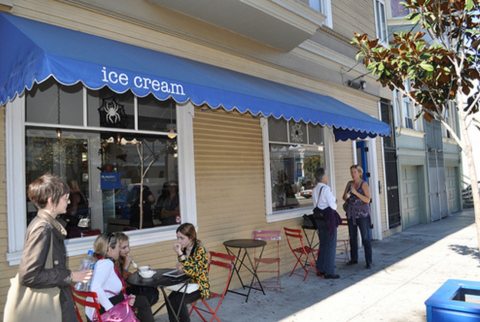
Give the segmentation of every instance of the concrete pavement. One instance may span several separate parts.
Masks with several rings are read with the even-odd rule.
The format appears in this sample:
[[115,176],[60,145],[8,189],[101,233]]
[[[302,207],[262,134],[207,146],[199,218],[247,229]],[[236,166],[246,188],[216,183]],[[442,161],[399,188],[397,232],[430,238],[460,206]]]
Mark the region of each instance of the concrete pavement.
[[[426,320],[425,300],[433,293],[448,279],[480,280],[480,254],[477,248],[473,211],[467,210],[430,224],[416,226],[380,241],[373,241],[374,267],[369,270],[365,269],[362,257],[357,265],[347,267],[342,263],[337,263],[337,271],[342,277],[337,280],[329,280],[321,279],[310,273],[305,283],[300,276],[282,276],[283,291],[268,290],[266,295],[253,291],[247,304],[242,297],[229,293],[226,297],[219,314],[222,321],[352,321],[404,321],[413,322]],[[158,317],[156,321],[169,321],[165,315]],[[200,321],[196,316],[192,316],[192,321]],[[358,253],[363,256],[363,249]]]

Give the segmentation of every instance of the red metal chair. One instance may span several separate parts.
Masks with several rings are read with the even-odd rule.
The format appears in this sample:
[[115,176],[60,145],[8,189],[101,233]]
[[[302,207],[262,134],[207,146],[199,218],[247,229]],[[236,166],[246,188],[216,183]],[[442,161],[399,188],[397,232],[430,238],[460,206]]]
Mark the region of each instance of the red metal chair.
[[102,322],[100,312],[101,306],[98,302],[98,295],[94,292],[79,291],[72,287],[72,291],[75,311],[79,322],[83,322],[82,315],[79,310],[76,304],[78,304],[84,307],[91,307],[95,309],[96,321]]
[[[190,315],[194,310],[204,322],[208,320],[205,317],[202,313],[206,313],[211,315],[210,322],[216,320],[214,321],[221,322],[217,314],[220,308],[226,294],[232,277],[233,271],[233,267],[235,259],[235,256],[223,253],[211,251],[209,253],[209,261],[208,270],[210,275],[212,268],[215,269],[215,273],[217,273],[217,269],[224,270],[225,280],[223,287],[220,293],[218,293],[211,291],[210,293],[210,297],[208,300],[202,299],[193,303],[190,309]],[[210,305],[212,299],[217,299],[216,305]],[[199,306],[200,302],[204,305]]]
[[284,227],[284,230],[289,248],[296,259],[296,262],[289,276],[293,274],[299,265],[303,269],[304,273],[304,281],[308,275],[309,270],[308,265],[313,268],[316,273],[315,257],[315,253],[317,250],[305,245],[303,241],[303,235],[301,229],[295,229]]
[[[276,278],[274,281],[274,283],[269,285],[264,282],[262,282],[264,288],[281,289],[280,278],[280,255],[279,248],[280,250],[281,231],[277,230],[256,230],[251,233],[254,240],[263,240],[275,245],[274,253],[274,257],[266,257],[258,258],[255,254],[255,248],[254,251],[254,258],[257,275],[259,273],[276,273]],[[270,268],[271,269],[263,268],[264,266],[271,267],[275,265],[276,269]]]

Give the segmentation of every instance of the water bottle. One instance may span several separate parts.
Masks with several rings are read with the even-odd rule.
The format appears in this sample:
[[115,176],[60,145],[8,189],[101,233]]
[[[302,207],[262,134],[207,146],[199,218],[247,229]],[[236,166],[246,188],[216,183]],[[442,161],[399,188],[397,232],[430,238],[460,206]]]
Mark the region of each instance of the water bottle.
[[[93,250],[89,250],[86,257],[82,259],[80,266],[80,270],[83,271],[89,270],[93,270],[95,262],[95,260],[93,254],[94,254]],[[78,282],[74,285],[76,290],[84,291],[88,291],[90,286],[90,280],[86,282]]]

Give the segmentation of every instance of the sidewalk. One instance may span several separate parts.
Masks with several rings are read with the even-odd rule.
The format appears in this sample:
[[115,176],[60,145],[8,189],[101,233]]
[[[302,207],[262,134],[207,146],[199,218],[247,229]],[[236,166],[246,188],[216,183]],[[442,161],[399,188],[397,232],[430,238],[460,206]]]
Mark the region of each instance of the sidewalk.
[[[346,267],[342,262],[337,264],[337,273],[341,275],[340,280],[327,280],[321,279],[310,273],[305,283],[301,277],[284,275],[282,279],[282,292],[269,290],[265,296],[259,292],[253,292],[248,303],[244,303],[244,299],[234,294],[228,294],[219,313],[221,320],[229,322],[240,321],[378,321],[426,321],[424,301],[442,284],[449,278],[473,280],[479,280],[480,254],[477,249],[473,210],[469,209],[436,222],[424,225],[419,225],[380,241],[373,241],[374,266],[369,270],[365,269],[361,257],[358,265]],[[165,315],[158,317],[156,321],[169,321]],[[200,321],[196,316],[192,316],[192,321]],[[363,249],[358,254],[363,255]]]

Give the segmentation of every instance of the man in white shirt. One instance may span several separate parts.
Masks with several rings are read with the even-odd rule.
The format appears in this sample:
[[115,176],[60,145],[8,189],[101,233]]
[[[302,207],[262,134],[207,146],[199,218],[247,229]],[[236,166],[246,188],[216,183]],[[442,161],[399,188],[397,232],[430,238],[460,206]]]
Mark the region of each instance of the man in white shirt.
[[322,210],[323,218],[316,217],[315,219],[317,226],[320,243],[319,252],[316,265],[317,271],[317,275],[326,279],[337,279],[341,276],[335,273],[335,262],[337,235],[337,229],[338,225],[336,213],[337,206],[335,197],[331,189],[328,185],[328,177],[323,168],[319,168],[315,174],[317,184],[312,193],[314,205]]

